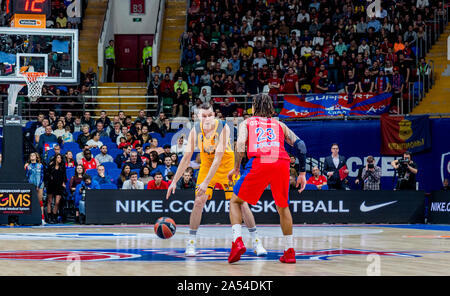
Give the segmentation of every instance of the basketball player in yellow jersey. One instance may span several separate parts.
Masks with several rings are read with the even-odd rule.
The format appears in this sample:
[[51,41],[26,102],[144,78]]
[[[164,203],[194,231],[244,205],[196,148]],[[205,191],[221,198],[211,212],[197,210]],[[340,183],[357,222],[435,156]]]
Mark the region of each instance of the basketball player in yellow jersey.
[[[230,130],[227,125],[216,119],[212,106],[208,103],[205,103],[200,106],[199,115],[200,122],[196,122],[188,137],[188,144],[173,180],[167,191],[166,199],[175,192],[177,182],[182,176],[189,165],[195,148],[198,147],[200,151],[201,163],[197,181],[196,191],[194,205],[190,218],[190,226],[189,237],[187,241],[185,256],[196,256],[196,234],[201,222],[202,212],[207,200],[211,199],[215,185],[220,183],[225,191],[225,198],[230,201],[234,189],[229,185],[228,176],[229,171],[234,168],[234,153],[230,143]],[[251,235],[254,251],[259,256],[267,255],[267,251],[263,248],[261,240],[258,238],[256,228],[254,217],[247,203],[243,207],[243,219]]]

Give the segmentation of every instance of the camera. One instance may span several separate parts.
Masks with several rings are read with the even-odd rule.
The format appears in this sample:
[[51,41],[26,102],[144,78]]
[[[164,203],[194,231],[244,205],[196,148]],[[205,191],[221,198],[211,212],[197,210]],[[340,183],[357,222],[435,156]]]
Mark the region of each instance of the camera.
[[374,168],[374,164],[373,163],[369,163],[368,165],[368,169],[373,169]]
[[409,158],[402,158],[398,160],[399,165],[406,166],[408,165],[410,161]]

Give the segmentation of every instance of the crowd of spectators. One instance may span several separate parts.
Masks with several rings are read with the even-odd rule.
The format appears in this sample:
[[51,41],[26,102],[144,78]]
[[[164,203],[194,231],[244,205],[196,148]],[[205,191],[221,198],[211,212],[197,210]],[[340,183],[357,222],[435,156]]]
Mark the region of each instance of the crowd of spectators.
[[[366,93],[392,93],[394,98],[391,102],[392,111],[396,113],[397,100],[404,99],[408,92],[409,83],[417,81],[420,74],[426,82],[431,70],[425,59],[425,44],[431,43],[427,21],[433,21],[435,10],[440,15],[445,15],[442,2],[436,0],[398,1],[391,0],[381,1],[381,8],[374,17],[369,17],[366,10],[368,3],[362,0],[289,0],[285,1],[273,0],[266,1],[252,0],[239,1],[225,0],[193,0],[188,11],[188,30],[179,38],[183,49],[180,68],[174,74],[170,68],[166,68],[164,73],[156,68],[149,85],[149,92],[174,99],[173,115],[186,115],[186,109],[189,104],[195,105],[197,101],[213,100],[215,95],[229,95],[232,102],[235,96],[252,94],[265,91],[272,95],[278,108],[282,106],[275,97],[279,94],[323,93],[329,92]],[[245,112],[239,104],[232,104],[232,108],[225,108],[229,117],[234,111]],[[223,108],[223,97],[215,105]]]
[[[35,143],[35,147],[39,156],[37,162],[43,165],[41,190],[45,188],[47,196],[47,214],[49,222],[56,222],[61,198],[73,201],[79,217],[80,211],[80,205],[83,195],[82,191],[87,188],[94,189],[102,188],[115,189],[163,189],[169,186],[177,169],[179,159],[182,155],[186,145],[185,136],[181,136],[177,139],[171,139],[175,134],[175,130],[165,128],[172,125],[162,112],[157,119],[146,116],[144,110],[140,110],[135,119],[121,111],[110,118],[106,111],[102,111],[97,120],[90,116],[90,112],[86,112],[80,117],[68,112],[63,116],[58,116],[56,110],[50,110],[48,114],[40,113],[36,120],[27,125],[27,133],[30,141]],[[192,167],[188,168],[177,186],[181,189],[194,188],[200,160],[196,157]],[[52,208],[52,200],[56,201]],[[159,141],[164,142],[161,146]]]

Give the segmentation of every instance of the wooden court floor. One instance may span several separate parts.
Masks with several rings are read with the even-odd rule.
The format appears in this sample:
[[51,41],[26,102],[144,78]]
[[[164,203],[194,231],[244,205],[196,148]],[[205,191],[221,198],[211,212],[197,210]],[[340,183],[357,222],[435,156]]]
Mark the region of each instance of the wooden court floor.
[[100,275],[113,276],[150,276],[154,275],[181,276],[264,276],[269,275],[284,276],[321,276],[346,275],[355,276],[378,275],[387,276],[450,275],[450,225],[299,225],[294,227],[295,247],[297,254],[297,265],[280,264],[277,259],[281,254],[283,243],[281,231],[277,226],[258,226],[258,231],[269,254],[260,258],[253,254],[249,243],[250,239],[247,230],[243,228],[244,241],[249,249],[240,262],[231,265],[227,263],[228,252],[231,245],[231,226],[206,225],[199,229],[197,247],[200,254],[195,258],[185,258],[183,254],[188,227],[179,225],[175,236],[165,241],[154,236],[152,225],[78,226],[57,225],[40,227],[0,227],[0,276],[31,276],[77,275],[88,276]]

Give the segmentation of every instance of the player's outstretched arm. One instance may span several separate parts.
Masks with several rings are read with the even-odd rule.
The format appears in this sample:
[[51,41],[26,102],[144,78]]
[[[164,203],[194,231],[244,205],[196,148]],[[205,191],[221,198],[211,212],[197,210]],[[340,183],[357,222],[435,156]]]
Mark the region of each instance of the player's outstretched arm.
[[213,162],[210,167],[207,175],[204,180],[197,188],[197,195],[201,196],[201,195],[205,194],[209,184],[216,173],[219,167],[227,147],[227,143],[229,142],[230,135],[230,131],[229,126],[225,124],[219,137],[219,142],[215,151],[215,154]]
[[282,128],[285,136],[285,141],[294,148],[294,154],[299,160],[299,175],[297,179],[296,187],[300,186],[299,193],[300,193],[305,189],[306,185],[306,152],[307,152],[305,143],[291,130],[287,127],[284,123],[280,122]]
[[195,132],[194,128],[193,128],[190,133],[188,139],[188,144],[186,148],[183,156],[180,162],[172,182],[167,191],[166,198],[167,200],[170,196],[170,195],[175,193],[176,185],[179,180],[182,176],[185,171],[188,167],[192,158],[193,153],[195,149]]

